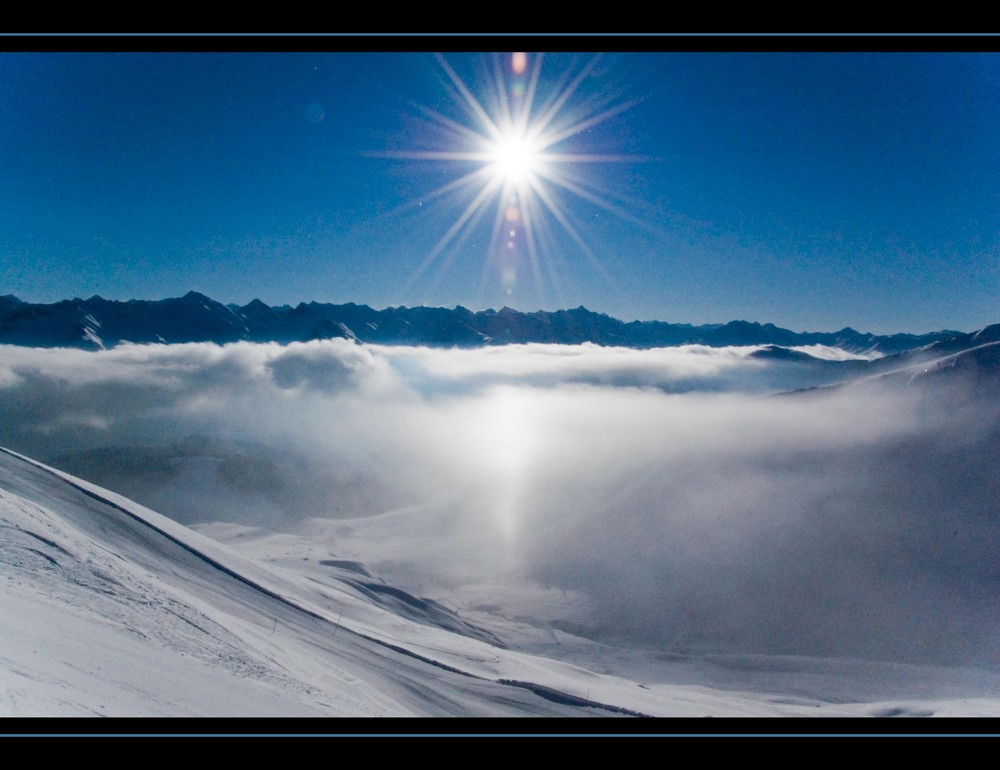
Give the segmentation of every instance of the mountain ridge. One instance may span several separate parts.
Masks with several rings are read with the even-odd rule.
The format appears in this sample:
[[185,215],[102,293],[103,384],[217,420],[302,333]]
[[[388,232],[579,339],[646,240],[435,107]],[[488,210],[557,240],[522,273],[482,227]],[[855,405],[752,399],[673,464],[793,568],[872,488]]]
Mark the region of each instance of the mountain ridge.
[[582,307],[552,311],[523,312],[507,307],[474,311],[459,305],[452,309],[422,306],[374,309],[366,305],[310,302],[270,306],[257,297],[245,305],[223,304],[193,289],[181,297],[156,300],[106,300],[99,296],[68,299],[48,304],[25,302],[10,294],[0,297],[0,344],[98,349],[126,342],[139,344],[158,343],[213,342],[220,344],[239,341],[283,343],[340,337],[365,343],[460,347],[533,343],[568,344],[592,343],[603,346],[649,348],[696,344],[717,347],[736,345],[776,345],[786,347],[817,344],[837,347],[856,353],[895,354],[970,335],[946,329],[924,334],[896,333],[882,336],[848,327],[834,332],[796,332],[768,323],[735,320],[722,324],[697,325],[659,321],[625,321]]

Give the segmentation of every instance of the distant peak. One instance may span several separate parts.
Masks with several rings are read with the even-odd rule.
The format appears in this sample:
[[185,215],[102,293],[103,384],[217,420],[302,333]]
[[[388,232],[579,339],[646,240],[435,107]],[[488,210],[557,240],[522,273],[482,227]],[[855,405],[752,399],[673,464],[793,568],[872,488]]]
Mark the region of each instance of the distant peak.
[[[744,345],[779,345],[785,347],[816,344],[878,350],[881,354],[896,353],[951,338],[949,350],[956,350],[973,335],[935,333],[921,336],[860,334],[848,326],[836,333],[796,333],[767,322],[740,320],[696,326],[655,321],[627,323],[581,304],[573,308],[528,313],[509,307],[473,311],[459,304],[452,311],[442,307],[392,307],[375,311],[367,305],[310,302],[272,307],[257,297],[242,307],[233,303],[224,304],[192,289],[182,296],[158,300],[105,300],[96,295],[87,301],[77,298],[52,304],[25,303],[12,295],[0,296],[0,343],[62,346],[76,334],[82,315],[101,320],[103,341],[110,346],[121,341],[185,340],[227,342],[237,339],[284,342],[343,336],[347,327],[362,341],[383,344],[454,346],[532,342],[575,345],[583,342],[637,348],[698,344],[715,346]],[[978,344],[1000,339],[1000,324],[980,329],[973,341]],[[781,355],[771,348],[762,355]]]

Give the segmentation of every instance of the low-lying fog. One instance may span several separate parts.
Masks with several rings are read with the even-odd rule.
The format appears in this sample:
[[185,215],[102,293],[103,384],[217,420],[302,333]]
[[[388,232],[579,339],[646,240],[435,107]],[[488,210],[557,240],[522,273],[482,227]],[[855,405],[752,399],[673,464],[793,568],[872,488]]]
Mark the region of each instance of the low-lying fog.
[[383,521],[377,567],[422,576],[421,592],[434,597],[434,586],[488,585],[507,612],[525,587],[561,592],[585,607],[579,623],[600,637],[676,651],[807,654],[935,662],[1000,662],[999,411],[996,402],[971,399],[942,385],[920,389],[901,382],[871,382],[778,397],[775,391],[817,384],[817,371],[799,363],[749,358],[754,348],[633,350],[580,346],[525,345],[457,351],[371,346],[331,340],[297,344],[126,346],[99,352],[0,347],[0,444],[117,490],[185,523],[226,520],[288,532],[309,518]]

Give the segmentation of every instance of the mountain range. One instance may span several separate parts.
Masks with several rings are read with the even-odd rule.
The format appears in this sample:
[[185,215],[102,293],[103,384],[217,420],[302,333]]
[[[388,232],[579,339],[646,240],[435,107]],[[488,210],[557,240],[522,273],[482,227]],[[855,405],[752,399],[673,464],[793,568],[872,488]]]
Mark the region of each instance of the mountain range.
[[366,305],[317,303],[269,306],[257,298],[246,305],[223,304],[193,290],[182,297],[159,300],[110,301],[97,296],[64,300],[50,304],[27,303],[12,295],[0,296],[0,344],[98,349],[124,342],[143,343],[215,342],[221,344],[239,341],[284,343],[341,337],[369,343],[417,345],[436,347],[472,347],[520,343],[593,344],[637,348],[649,348],[696,344],[711,346],[775,345],[785,347],[824,344],[855,353],[894,354],[962,336],[962,332],[944,330],[923,334],[876,335],[846,328],[833,332],[795,332],[769,324],[736,320],[721,324],[696,325],[655,321],[623,321],[582,307],[553,311],[522,312],[506,307],[472,312],[468,308],[391,307],[378,311]]

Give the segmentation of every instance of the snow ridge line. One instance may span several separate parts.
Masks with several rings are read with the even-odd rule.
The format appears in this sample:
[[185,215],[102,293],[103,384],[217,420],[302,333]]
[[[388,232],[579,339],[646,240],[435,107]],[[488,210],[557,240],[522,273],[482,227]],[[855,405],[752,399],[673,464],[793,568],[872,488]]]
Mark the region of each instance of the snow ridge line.
[[652,718],[652,716],[621,707],[596,702],[566,693],[560,690],[533,683],[507,679],[499,679],[497,683],[527,689],[542,698],[557,703],[575,706],[603,708],[612,712],[629,716]]
[[[186,551],[227,575],[277,601],[323,622],[331,623],[330,618],[307,608],[247,578],[160,528],[128,509],[76,483],[59,472],[39,462],[1,446],[0,451],[36,467],[60,479],[85,495],[119,511],[135,521],[151,529]],[[556,702],[598,708],[617,713],[635,716],[651,716],[616,706],[583,699],[537,684],[506,679],[495,680],[453,667],[436,660],[425,657],[403,647],[375,638],[338,624],[337,628],[343,628],[346,632],[393,651],[447,671],[474,679],[527,689],[540,697]]]
[[186,551],[238,581],[286,605],[303,612],[314,618],[329,622],[329,619],[320,614],[299,605],[285,597],[255,582],[233,570],[160,528],[128,509],[72,481],[53,469],[32,459],[0,446],[0,451],[26,462],[59,478],[85,495],[123,513],[135,521],[151,529]]

